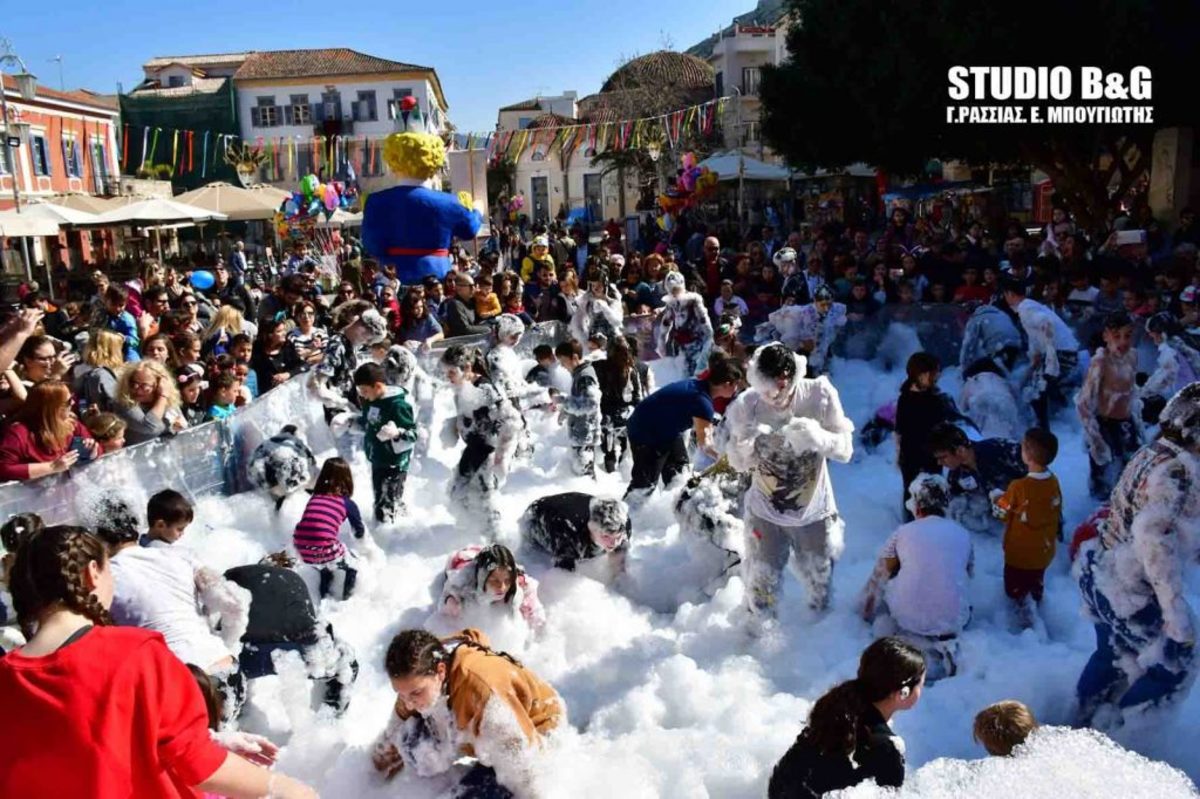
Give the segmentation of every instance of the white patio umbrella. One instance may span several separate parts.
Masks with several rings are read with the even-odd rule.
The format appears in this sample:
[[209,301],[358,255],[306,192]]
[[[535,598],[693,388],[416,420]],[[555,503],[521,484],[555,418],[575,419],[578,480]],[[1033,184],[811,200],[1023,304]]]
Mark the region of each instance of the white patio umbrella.
[[161,229],[165,226],[184,227],[194,224],[211,221],[220,221],[228,218],[225,214],[164,198],[152,198],[130,204],[99,215],[90,224],[96,226],[116,226],[125,225],[155,229],[156,233],[158,256],[162,261],[161,238]]
[[232,221],[263,220],[272,218],[279,205],[272,195],[266,192],[247,189],[224,182],[214,182],[189,192],[178,195],[173,201],[224,214]]
[[[37,202],[23,205],[20,212],[14,209],[0,213],[0,236],[11,237],[26,237],[57,236],[63,227],[80,224],[88,224],[96,219],[96,214],[48,203]],[[32,280],[32,264],[26,264],[27,279]],[[49,285],[53,299],[53,281],[49,280]]]

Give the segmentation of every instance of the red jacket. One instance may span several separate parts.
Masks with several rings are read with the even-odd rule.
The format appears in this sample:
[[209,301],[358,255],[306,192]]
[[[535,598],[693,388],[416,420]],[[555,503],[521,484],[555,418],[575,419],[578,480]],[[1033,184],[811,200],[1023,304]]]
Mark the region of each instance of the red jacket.
[[54,452],[46,450],[25,424],[20,422],[15,422],[4,427],[0,435],[0,482],[29,479],[29,463],[51,463],[70,449],[72,438],[77,437],[92,439],[91,433],[76,419],[73,435],[62,449]]
[[208,779],[223,764],[228,753],[210,738],[202,693],[185,665],[170,653],[160,633],[129,627],[94,627],[79,640],[45,657],[25,657],[18,651],[0,659],[0,696],[4,697],[4,711],[0,718],[0,796],[27,799],[56,799],[87,796],[91,799],[175,799],[200,795],[190,787]]

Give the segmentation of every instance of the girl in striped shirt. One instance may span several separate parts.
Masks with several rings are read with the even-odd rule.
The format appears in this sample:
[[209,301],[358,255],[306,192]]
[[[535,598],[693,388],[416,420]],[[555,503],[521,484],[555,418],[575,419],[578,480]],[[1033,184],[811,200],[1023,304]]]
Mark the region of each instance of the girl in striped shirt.
[[357,571],[348,561],[351,556],[339,539],[339,531],[344,522],[349,521],[356,538],[363,539],[365,531],[359,508],[351,498],[353,491],[353,477],[348,463],[343,458],[333,457],[324,462],[306,509],[294,532],[294,546],[302,561],[316,568],[320,574],[319,593],[321,598],[328,597],[336,570],[344,572],[342,599],[349,599],[356,581]]

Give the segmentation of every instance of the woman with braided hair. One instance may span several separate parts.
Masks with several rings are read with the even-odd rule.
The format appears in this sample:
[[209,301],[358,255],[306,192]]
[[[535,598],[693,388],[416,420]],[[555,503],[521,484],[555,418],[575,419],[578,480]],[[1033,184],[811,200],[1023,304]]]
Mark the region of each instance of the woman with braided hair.
[[209,737],[204,699],[186,666],[169,652],[160,634],[146,630],[112,626],[108,610],[113,598],[113,580],[105,544],[81,527],[53,526],[32,534],[20,547],[13,567],[11,587],[19,621],[31,640],[24,646],[0,660],[0,694],[5,697],[5,712],[0,718],[0,745],[6,756],[0,763],[0,795],[37,799],[78,796],[192,797],[197,789],[236,798],[270,796],[291,799],[308,799],[317,795],[308,787],[279,773],[274,774],[225,751]]
[[387,651],[385,667],[397,697],[394,714],[377,745],[373,757],[376,768],[390,778],[407,767],[421,777],[431,777],[450,771],[454,762],[465,754],[479,761],[464,774],[454,794],[459,799],[506,799],[541,796],[534,782],[533,765],[543,737],[565,720],[565,707],[554,689],[510,655],[492,650],[487,637],[477,629],[464,629],[448,639],[439,639],[425,630],[407,630],[394,637]]

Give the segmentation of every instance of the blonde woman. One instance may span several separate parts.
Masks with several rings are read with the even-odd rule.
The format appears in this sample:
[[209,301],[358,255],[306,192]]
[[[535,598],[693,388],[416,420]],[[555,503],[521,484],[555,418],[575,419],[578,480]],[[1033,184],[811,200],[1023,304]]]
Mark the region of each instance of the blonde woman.
[[117,413],[127,424],[126,443],[131,446],[183,429],[187,426],[179,410],[180,402],[177,387],[166,367],[156,361],[139,361],[125,366],[119,377]]
[[226,354],[233,337],[243,332],[244,320],[242,312],[231,305],[224,305],[217,310],[210,325],[204,335],[202,350],[202,357]]
[[76,463],[82,454],[86,461],[96,457],[101,453],[91,435],[72,413],[70,391],[64,383],[56,379],[48,379],[32,386],[24,403],[0,436],[0,482],[35,479],[52,474],[64,472]]
[[108,412],[114,410],[117,393],[117,373],[124,364],[124,339],[120,334],[109,330],[94,330],[90,336],[83,360],[72,372],[72,390],[77,399],[81,413],[94,408],[97,412]]

